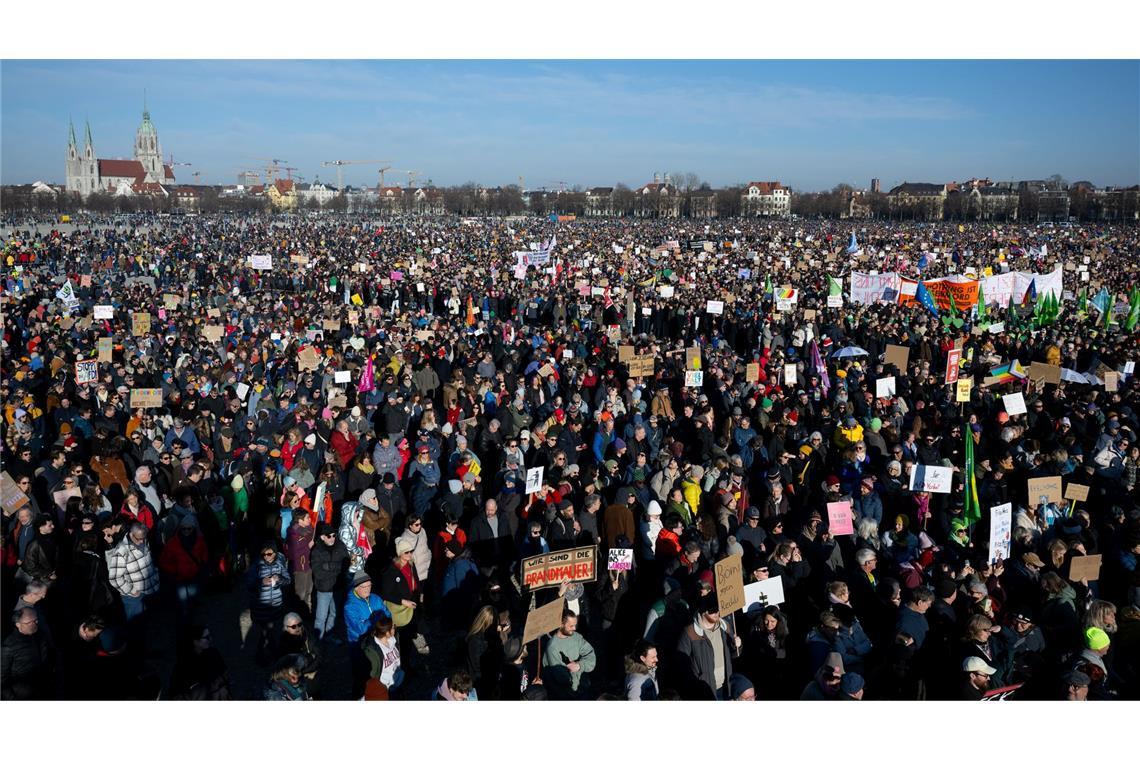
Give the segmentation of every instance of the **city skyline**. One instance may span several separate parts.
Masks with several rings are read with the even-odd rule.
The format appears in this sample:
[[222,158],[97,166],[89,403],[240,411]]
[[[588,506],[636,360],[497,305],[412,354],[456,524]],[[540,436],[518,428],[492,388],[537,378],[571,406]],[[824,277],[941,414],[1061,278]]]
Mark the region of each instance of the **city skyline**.
[[[626,184],[635,188],[659,174],[693,172],[716,188],[773,179],[804,193],[843,183],[867,188],[872,177],[881,178],[884,190],[904,181],[937,182],[987,177],[995,181],[1045,178],[1054,174],[1102,185],[1132,185],[1140,181],[1140,100],[1121,94],[1140,92],[1140,61],[235,61],[5,61],[2,71],[2,149],[0,179],[5,184],[63,181],[68,119],[91,124],[96,152],[102,158],[128,157],[143,111],[143,89],[165,153],[193,167],[177,167],[178,182],[232,184],[241,169],[263,169],[262,156],[284,157],[307,180],[336,184],[336,169],[322,161],[388,159],[387,185],[407,182],[400,170],[417,170],[419,183],[505,185],[524,177],[526,188]],[[379,177],[374,166],[344,166],[345,184],[376,185]]]

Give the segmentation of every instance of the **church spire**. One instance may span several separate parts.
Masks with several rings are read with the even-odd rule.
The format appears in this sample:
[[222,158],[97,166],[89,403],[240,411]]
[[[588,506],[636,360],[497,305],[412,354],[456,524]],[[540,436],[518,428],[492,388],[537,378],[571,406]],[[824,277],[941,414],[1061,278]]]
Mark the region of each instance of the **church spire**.
[[93,143],[89,121],[85,120],[85,145],[92,145]]
[[146,89],[144,87],[144,108],[143,117],[144,121],[149,121],[150,119],[149,111],[147,101],[146,93]]
[[69,116],[69,147],[76,147],[76,139],[73,120]]

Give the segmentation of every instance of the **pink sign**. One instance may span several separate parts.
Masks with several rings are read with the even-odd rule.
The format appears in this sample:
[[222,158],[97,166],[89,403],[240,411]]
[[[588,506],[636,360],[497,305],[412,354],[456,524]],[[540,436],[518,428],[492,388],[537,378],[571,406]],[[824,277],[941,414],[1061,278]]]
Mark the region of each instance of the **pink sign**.
[[389,279],[393,281],[401,281],[404,277],[404,272],[396,270],[392,270],[390,273]]
[[850,501],[828,502],[828,513],[829,531],[832,536],[852,535],[854,532],[853,525],[853,521]]

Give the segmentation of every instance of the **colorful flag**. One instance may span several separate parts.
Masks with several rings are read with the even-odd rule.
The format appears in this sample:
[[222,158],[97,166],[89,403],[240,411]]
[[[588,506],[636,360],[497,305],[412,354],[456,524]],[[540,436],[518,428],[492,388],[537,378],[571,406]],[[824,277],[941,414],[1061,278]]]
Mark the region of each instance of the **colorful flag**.
[[920,281],[917,286],[915,299],[927,309],[932,315],[937,316],[939,315],[938,307],[929,291],[925,287],[924,283]]
[[964,516],[968,525],[972,525],[981,519],[981,511],[977,491],[975,474],[973,434],[969,424],[965,422],[965,465],[964,472],[965,478],[964,497]]
[[468,327],[472,327],[476,325],[476,320],[474,306],[472,297],[469,293],[467,301],[467,308],[466,323]]
[[1035,280],[1031,280],[1030,284],[1023,297],[1021,306],[1027,306],[1036,300],[1037,294],[1035,283]]
[[357,386],[358,393],[366,393],[375,390],[374,375],[374,365],[372,356],[368,355],[365,367]]
[[1130,305],[1129,313],[1125,325],[1125,329],[1130,332],[1134,330],[1140,320],[1140,290],[1133,286],[1129,299]]
[[827,275],[828,287],[829,289],[828,296],[842,296],[842,284],[837,280],[829,275]]
[[826,397],[830,392],[830,382],[827,369],[821,358],[816,340],[812,340],[810,344],[810,358],[814,370],[818,373],[820,380],[820,384]]
[[850,241],[845,253],[853,254],[859,252],[859,247],[857,241],[855,232],[853,231],[851,235]]
[[1111,303],[1111,297],[1106,287],[1102,287],[1101,289],[1097,294],[1090,302],[1096,308],[1103,313],[1110,309]]
[[1088,306],[1087,287],[1081,289],[1078,300],[1078,313],[1083,315],[1087,312]]

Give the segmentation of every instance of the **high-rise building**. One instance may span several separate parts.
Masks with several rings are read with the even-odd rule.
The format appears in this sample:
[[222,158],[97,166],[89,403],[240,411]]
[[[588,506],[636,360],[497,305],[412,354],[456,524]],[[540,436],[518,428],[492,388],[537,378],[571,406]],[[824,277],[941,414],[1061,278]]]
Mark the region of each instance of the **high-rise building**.
[[877,193],[881,192],[881,184],[879,178],[873,178],[871,181],[871,193]]

